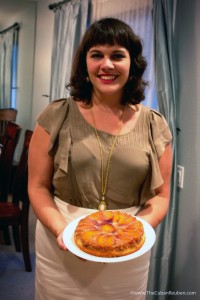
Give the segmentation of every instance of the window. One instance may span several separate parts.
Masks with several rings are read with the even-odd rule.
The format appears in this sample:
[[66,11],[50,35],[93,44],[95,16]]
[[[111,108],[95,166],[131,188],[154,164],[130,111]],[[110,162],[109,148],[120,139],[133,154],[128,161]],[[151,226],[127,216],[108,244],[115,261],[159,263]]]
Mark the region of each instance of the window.
[[18,56],[18,41],[14,41],[13,45],[12,54],[11,74],[11,108],[16,108],[17,92],[17,74]]
[[17,75],[18,53],[18,44],[19,26],[16,22],[14,25],[0,32],[0,89],[0,108],[16,108],[17,84]]

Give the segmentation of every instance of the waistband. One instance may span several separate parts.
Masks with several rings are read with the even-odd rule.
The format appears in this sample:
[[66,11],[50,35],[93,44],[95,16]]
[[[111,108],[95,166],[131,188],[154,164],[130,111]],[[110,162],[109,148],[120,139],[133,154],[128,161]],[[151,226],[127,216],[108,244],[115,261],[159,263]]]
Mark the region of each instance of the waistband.
[[[92,213],[98,210],[94,209],[91,209],[74,206],[70,204],[63,201],[57,197],[54,197],[54,200],[59,210],[66,219],[69,223],[70,222],[76,218]],[[119,209],[119,211],[130,214],[135,215],[137,214],[141,207],[139,206],[136,206],[132,207],[123,209]]]

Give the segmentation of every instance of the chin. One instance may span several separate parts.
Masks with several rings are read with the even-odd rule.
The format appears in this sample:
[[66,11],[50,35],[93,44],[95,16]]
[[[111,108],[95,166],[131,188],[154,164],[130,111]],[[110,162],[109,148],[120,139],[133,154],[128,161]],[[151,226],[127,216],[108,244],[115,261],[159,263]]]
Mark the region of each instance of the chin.
[[101,88],[103,89],[98,89],[98,93],[100,94],[109,95],[114,95],[114,93],[117,97],[118,95],[121,96],[123,92],[123,89],[119,89],[112,87],[108,87],[110,88],[103,88],[105,89]]

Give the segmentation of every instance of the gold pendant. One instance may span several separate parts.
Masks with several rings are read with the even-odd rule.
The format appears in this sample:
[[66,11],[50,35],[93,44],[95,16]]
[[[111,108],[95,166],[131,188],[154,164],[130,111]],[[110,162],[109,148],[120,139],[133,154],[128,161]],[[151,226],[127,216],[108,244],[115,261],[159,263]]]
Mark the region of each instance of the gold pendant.
[[107,210],[107,204],[103,198],[102,196],[102,199],[99,204],[98,207],[99,211],[103,211]]

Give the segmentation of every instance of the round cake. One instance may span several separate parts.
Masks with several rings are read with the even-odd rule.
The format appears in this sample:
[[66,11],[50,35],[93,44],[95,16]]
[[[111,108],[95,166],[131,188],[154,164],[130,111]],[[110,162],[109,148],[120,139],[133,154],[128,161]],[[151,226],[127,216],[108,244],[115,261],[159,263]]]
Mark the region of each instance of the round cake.
[[144,230],[142,222],[138,220],[133,216],[127,213],[123,213],[119,211],[100,211],[93,213],[80,220],[75,230],[74,237],[75,242],[78,247],[85,252],[95,256],[106,257],[117,257],[127,255],[139,250],[142,246],[145,240]]

